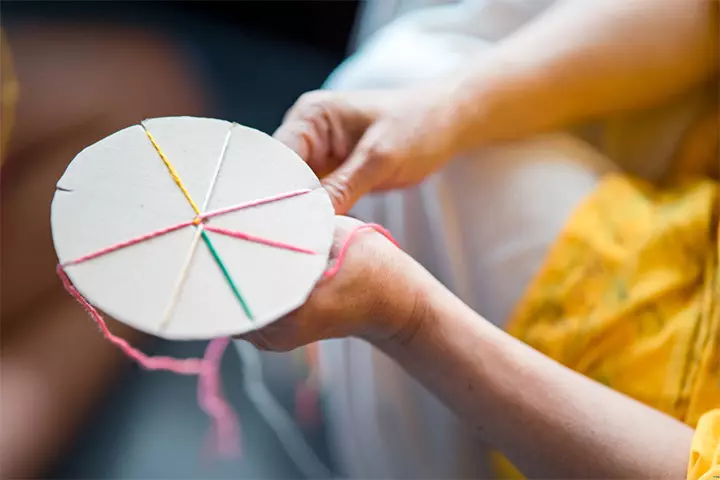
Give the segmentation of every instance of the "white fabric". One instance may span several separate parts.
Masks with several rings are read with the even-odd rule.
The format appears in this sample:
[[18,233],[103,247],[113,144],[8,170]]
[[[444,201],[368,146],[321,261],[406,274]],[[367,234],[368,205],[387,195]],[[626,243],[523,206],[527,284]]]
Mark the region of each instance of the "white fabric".
[[352,51],[361,45],[378,30],[400,16],[405,14],[411,11],[421,9],[433,5],[457,3],[461,0],[366,0],[360,4],[358,12],[358,19],[356,22],[350,44]]
[[[404,248],[474,309],[493,322],[501,324],[535,271],[572,208],[591,191],[602,171],[611,168],[596,152],[578,140],[559,134],[483,151],[466,159],[458,159],[419,188],[367,198],[359,203],[354,213],[365,221],[378,221],[388,227]],[[352,339],[325,343],[321,350],[323,387],[329,399],[332,440],[348,474],[355,478],[474,478],[489,476],[483,461],[482,447],[441,404],[391,361],[364,342]]]
[[[573,208],[593,189],[602,173],[615,168],[610,161],[587,143],[563,132],[482,150],[466,158],[458,158],[419,187],[400,192],[370,196],[360,201],[353,213],[363,220],[378,222],[388,227],[404,249],[469,305],[495,324],[502,325]],[[331,442],[344,473],[353,478],[488,478],[490,474],[482,445],[438,401],[385,356],[357,339],[324,342],[320,354],[323,388],[327,395]],[[398,87],[444,74],[467,59],[469,55],[515,29],[548,5],[547,1],[477,1],[414,12],[383,29],[329,78],[327,87],[337,89]],[[656,158],[669,157],[670,144]]]

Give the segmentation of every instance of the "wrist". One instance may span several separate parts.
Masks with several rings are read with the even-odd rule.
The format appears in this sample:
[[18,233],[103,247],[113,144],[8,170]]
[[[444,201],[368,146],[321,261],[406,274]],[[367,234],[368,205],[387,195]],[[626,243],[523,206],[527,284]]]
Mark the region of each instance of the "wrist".
[[435,90],[434,95],[437,100],[435,118],[442,119],[442,133],[450,151],[451,157],[485,145],[490,140],[494,117],[492,113],[496,99],[492,94],[490,85],[485,85],[477,72],[468,70],[457,74],[451,77],[445,77],[433,86]]
[[366,325],[358,336],[371,343],[381,343],[390,342],[404,344],[410,342],[427,320],[430,309],[430,300],[434,286],[437,282],[426,270],[401,250],[390,246],[381,274],[375,276],[380,282],[377,286],[377,294],[373,299],[371,308],[367,315]]
[[451,116],[453,125],[452,129],[453,139],[459,153],[482,147],[494,142],[516,139],[535,132],[542,127],[546,119],[553,115],[549,108],[535,109],[530,107],[536,104],[534,98],[544,91],[541,77],[510,60],[505,52],[493,48],[472,58],[469,66],[465,66],[442,79],[438,84],[445,92],[447,108],[445,114]]
[[404,263],[402,278],[394,278],[390,281],[400,289],[387,288],[388,295],[385,296],[384,306],[378,316],[377,328],[362,337],[382,350],[391,351],[413,349],[436,335],[439,324],[445,317],[448,309],[453,310],[457,303],[463,304],[425,269],[402,251],[397,251],[402,258],[398,265]]
[[365,339],[392,356],[409,354],[436,348],[449,342],[453,343],[470,335],[478,335],[479,344],[493,350],[500,348],[506,334],[479,315],[427,272],[423,270],[427,277],[414,283],[411,298],[412,302],[409,306],[406,302],[403,312],[396,311],[393,319],[384,318],[388,327],[377,335]]

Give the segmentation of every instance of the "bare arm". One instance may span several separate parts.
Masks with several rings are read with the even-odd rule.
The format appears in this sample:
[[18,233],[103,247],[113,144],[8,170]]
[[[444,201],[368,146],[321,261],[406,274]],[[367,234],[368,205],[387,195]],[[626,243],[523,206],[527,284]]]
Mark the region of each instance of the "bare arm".
[[[517,139],[546,131],[558,130],[594,118],[656,104],[710,81],[718,72],[718,0],[564,0],[498,44],[468,59],[463,67],[437,80],[408,88],[373,91],[319,91],[304,95],[290,111],[274,136],[295,150],[320,175],[338,213],[346,213],[365,192],[414,186],[458,154],[496,141]],[[696,164],[697,155],[713,149],[712,121],[699,142],[694,143],[684,164]]]
[[414,321],[419,327],[410,340],[376,342],[380,348],[393,357],[453,409],[462,421],[473,425],[484,438],[501,449],[515,465],[527,475],[544,478],[684,478],[693,430],[676,420],[568,369],[506,334],[480,317],[439,284],[431,287],[424,308],[415,309],[421,316]]
[[[287,317],[244,337],[262,349],[287,351],[320,339],[353,336],[366,339],[386,352],[449,406],[465,425],[473,425],[486,440],[500,449],[527,475],[544,478],[684,478],[693,430],[674,419],[568,369],[498,329],[470,309],[411,258],[379,235],[358,235],[351,243],[336,275],[320,281],[305,304]],[[332,262],[336,265],[338,253],[361,224],[353,219],[337,216]]]
[[711,79],[718,70],[718,2],[709,0],[603,0],[585,1],[567,0],[557,5],[477,59],[473,66],[457,73],[447,84],[453,91],[458,122],[462,124],[460,144],[470,147],[493,140],[519,138],[537,132],[561,128],[577,122],[611,113],[653,105]]

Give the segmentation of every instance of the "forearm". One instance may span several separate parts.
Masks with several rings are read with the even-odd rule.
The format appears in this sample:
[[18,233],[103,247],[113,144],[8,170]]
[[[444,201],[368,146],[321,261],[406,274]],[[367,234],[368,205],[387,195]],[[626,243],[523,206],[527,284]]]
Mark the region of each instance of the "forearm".
[[446,87],[452,91],[455,116],[461,124],[458,143],[467,148],[491,141],[517,138],[539,132],[557,129],[592,118],[656,104],[706,81],[718,72],[718,4],[708,0],[607,0],[581,1],[570,0],[561,3],[487,52],[480,54],[470,66],[446,79]]
[[424,307],[415,311],[422,317],[416,334],[408,341],[379,343],[379,347],[394,358],[453,409],[464,423],[473,425],[484,438],[501,450],[527,475],[551,478],[590,478],[680,478],[684,476],[693,430],[683,424],[566,368],[497,329],[479,316],[441,286],[435,286]]

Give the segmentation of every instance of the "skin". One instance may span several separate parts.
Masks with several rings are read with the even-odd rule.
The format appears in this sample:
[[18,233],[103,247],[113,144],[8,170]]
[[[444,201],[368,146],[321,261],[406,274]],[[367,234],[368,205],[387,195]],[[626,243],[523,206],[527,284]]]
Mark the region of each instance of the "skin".
[[[717,6],[696,0],[638,0],[613,2],[568,2],[501,44],[491,56],[478,57],[472,68],[432,84],[403,92],[309,93],[290,112],[276,136],[297,150],[324,179],[339,212],[345,212],[364,192],[416,184],[461,150],[563,126],[579,120],[653,104],[707,80],[717,67]],[[204,113],[198,89],[171,50],[155,37],[104,27],[37,25],[8,31],[21,88],[15,131],[2,159],[2,377],[1,477],[16,478],[37,476],[58,454],[123,363],[122,356],[103,341],[80,308],[61,291],[57,281],[47,218],[55,180],[76,152],[108,134],[146,117]],[[357,336],[377,344],[405,366],[528,472],[544,476],[681,477],[691,429],[559,366],[490,326],[445,290],[416,263],[376,234],[365,233],[354,242],[338,276],[320,283],[307,304],[290,317],[249,338],[264,349],[287,350],[322,338]],[[717,143],[716,113],[710,110],[687,146],[688,163],[704,169],[704,154]],[[354,221],[339,216],[337,243],[341,243]],[[111,321],[114,331],[135,344],[138,334]],[[129,53],[123,48],[129,37],[146,47]],[[523,391],[512,389],[508,378],[523,379]],[[553,398],[567,399],[561,411]],[[482,367],[492,360],[492,374]]]
[[[301,97],[274,135],[299,153],[321,176],[339,214],[345,214],[364,193],[415,185],[459,153],[499,141],[523,138],[540,132],[561,129],[585,120],[655,105],[707,82],[716,85],[718,66],[718,3],[705,0],[566,1],[559,3],[530,24],[471,61],[464,68],[436,81],[401,90],[344,92],[315,91]],[[697,146],[687,149],[686,164],[701,163],[703,169],[711,169],[706,153],[717,143],[717,132],[711,121],[718,118],[717,101],[710,105],[705,125],[697,124]]]
[[[577,2],[572,0],[561,3],[451,76],[404,90],[364,92],[312,92],[303,96],[288,114],[275,136],[297,151],[322,178],[338,213],[345,213],[363,193],[415,185],[458,153],[494,142],[519,138],[610,114],[655,105],[705,83],[717,82],[718,3],[698,0],[612,0]],[[693,431],[688,426],[569,370],[492,326],[439,284],[421,266],[376,234],[366,233],[353,243],[338,276],[320,282],[305,306],[286,318],[246,338],[262,349],[288,350],[320,339],[349,336],[361,337],[385,351],[449,405],[464,422],[474,426],[488,442],[499,447],[526,475],[549,478],[683,478]],[[679,150],[675,169],[711,175],[717,164],[717,109],[711,107],[688,132]],[[336,243],[342,243],[353,221],[339,216]]]
[[[263,350],[286,351],[321,339],[354,336],[370,342],[393,358],[448,405],[489,443],[498,447],[528,476],[543,478],[683,478],[693,430],[683,423],[578,374],[543,355],[498,329],[459,300],[415,261],[377,233],[365,233],[353,240],[338,274],[334,278],[321,280],[305,305],[289,316],[243,338]],[[335,242],[331,262],[351,230],[362,222],[338,215]]]

